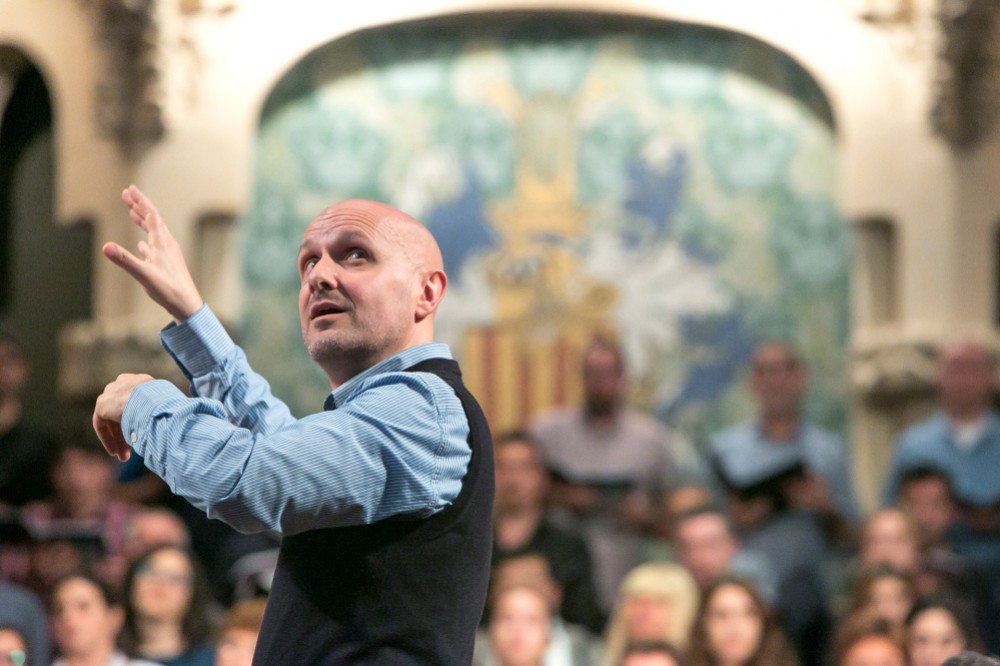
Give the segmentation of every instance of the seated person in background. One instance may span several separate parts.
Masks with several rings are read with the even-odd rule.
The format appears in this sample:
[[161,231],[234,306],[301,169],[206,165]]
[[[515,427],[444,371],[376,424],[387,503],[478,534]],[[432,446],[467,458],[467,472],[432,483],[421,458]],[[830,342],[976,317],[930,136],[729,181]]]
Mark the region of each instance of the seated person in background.
[[116,641],[123,624],[124,616],[122,608],[115,602],[107,585],[95,578],[82,574],[74,574],[60,580],[54,587],[52,597],[52,632],[61,657],[51,666],[156,666],[150,662],[130,659],[116,649]]
[[586,543],[579,534],[555,525],[544,516],[544,502],[550,483],[536,443],[527,433],[513,432],[496,438],[494,443],[495,475],[493,566],[509,558],[529,553],[538,553],[546,559],[552,575],[562,590],[562,600],[558,608],[559,613],[566,622],[583,626],[595,634],[601,634],[605,619],[597,603],[590,555]]
[[888,564],[879,564],[864,571],[856,583],[851,605],[851,614],[866,612],[889,622],[894,632],[902,633],[904,623],[917,598],[916,584],[913,575],[902,571]]
[[[541,593],[547,600],[549,608],[556,609],[560,607],[561,589],[552,576],[547,559],[542,554],[529,553],[502,560],[494,567],[491,578],[491,590],[502,590],[513,588],[531,588]],[[585,628],[565,622],[555,611],[548,622],[548,642],[543,662],[547,666],[586,666],[597,663],[598,644]],[[495,666],[497,660],[487,632],[480,631],[477,635],[473,663],[477,666]],[[492,620],[493,603],[489,603],[485,615]]]
[[945,660],[966,650],[978,650],[982,649],[971,610],[956,598],[945,596],[923,598],[915,604],[905,621],[907,650],[909,655],[909,666],[940,666]]
[[32,661],[33,656],[28,650],[24,635],[18,627],[10,625],[0,625],[0,666],[36,666],[36,662]]
[[164,666],[213,666],[214,652],[209,641],[212,629],[209,611],[210,598],[207,585],[196,560],[190,552],[174,546],[161,546],[141,557],[130,566],[125,583],[125,625],[122,634],[122,645],[126,654],[134,658],[148,659]]
[[743,548],[726,514],[708,505],[687,511],[674,519],[674,545],[677,561],[691,573],[700,588],[704,590],[717,579],[729,574],[738,575],[751,580],[766,603],[773,608],[777,601],[777,583],[774,571],[767,559]]
[[914,467],[902,473],[900,478],[899,503],[912,518],[918,533],[922,549],[926,550],[936,548],[950,549],[949,541],[957,516],[957,508],[952,493],[948,475],[942,470],[932,467]]
[[6,505],[19,507],[31,501],[43,499],[51,493],[50,466],[51,443],[46,438],[23,423],[23,407],[21,392],[29,377],[29,365],[17,344],[6,333],[0,332],[0,507]]
[[251,666],[258,636],[262,626],[266,602],[265,598],[256,598],[238,602],[225,614],[216,644],[215,666]]
[[115,464],[92,434],[66,440],[60,447],[54,457],[51,477],[53,481],[54,493],[52,497],[25,506],[21,512],[21,520],[36,540],[42,542],[69,541],[78,549],[84,568],[99,571],[106,582],[114,587],[120,586],[126,567],[124,548],[126,526],[133,510],[131,506],[112,498],[116,480]]
[[176,513],[164,508],[153,507],[140,509],[131,515],[126,525],[123,553],[128,563],[130,564],[158,546],[171,545],[187,549],[191,548],[191,537],[185,525]]
[[36,662],[42,664],[49,664],[50,647],[47,620],[41,601],[28,590],[7,582],[0,582],[0,626],[17,626],[28,647],[27,652],[33,655]]
[[585,536],[593,558],[599,603],[604,613],[610,609],[619,584],[627,572],[642,561],[643,534],[648,533],[654,524],[655,509],[675,476],[671,438],[662,424],[650,417],[626,406],[627,377],[623,352],[614,342],[597,338],[584,350],[582,362],[583,405],[542,415],[533,429],[539,443],[545,464],[554,477],[548,500],[564,520],[573,525]]
[[772,500],[771,512],[788,509],[805,511],[819,519],[829,534],[840,537],[848,534],[859,515],[855,499],[846,449],[841,438],[804,419],[802,404],[807,385],[807,373],[797,353],[787,344],[766,341],[756,347],[752,359],[750,387],[760,409],[757,418],[712,435],[709,448],[710,465],[731,497],[734,521],[741,524],[759,523],[765,518],[758,497],[767,496]]
[[705,592],[693,628],[688,655],[688,666],[799,666],[796,656],[788,645],[776,620],[750,581],[734,577],[725,577],[715,581]]
[[542,666],[549,642],[550,620],[552,613],[548,598],[542,591],[530,586],[501,588],[492,597],[489,633],[494,663],[498,666]]
[[629,644],[626,648],[625,654],[619,666],[684,666],[686,662],[682,658],[681,652],[665,641],[638,641]]
[[699,591],[693,578],[682,566],[668,563],[648,563],[635,568],[626,576],[621,586],[616,607],[608,625],[603,666],[617,666],[621,661],[629,643],[642,640],[666,641],[682,650],[686,648],[699,601]]
[[659,537],[669,543],[673,541],[677,521],[679,517],[693,510],[713,504],[714,495],[710,487],[703,482],[691,480],[687,480],[677,484],[666,493],[663,502],[663,515],[657,531]]
[[1000,551],[1000,541],[995,537],[1000,524],[1000,476],[995,471],[1000,468],[1000,417],[990,403],[996,386],[996,360],[991,352],[982,346],[970,343],[958,343],[946,347],[941,351],[938,369],[938,385],[942,410],[938,414],[907,429],[898,438],[883,492],[883,500],[887,503],[898,500],[903,473],[915,468],[929,467],[941,470],[947,475],[953,495],[959,504],[961,522],[975,534],[985,536],[984,548],[974,547],[967,555],[986,567],[995,562]]
[[919,538],[916,526],[911,517],[902,508],[891,506],[877,510],[870,515],[863,526],[859,551],[859,564],[862,572],[881,564],[888,564],[901,571],[916,575],[920,567],[920,557]]
[[901,636],[895,631],[887,621],[869,613],[860,613],[848,617],[839,628],[835,640],[832,665],[837,666],[907,666],[907,658]]

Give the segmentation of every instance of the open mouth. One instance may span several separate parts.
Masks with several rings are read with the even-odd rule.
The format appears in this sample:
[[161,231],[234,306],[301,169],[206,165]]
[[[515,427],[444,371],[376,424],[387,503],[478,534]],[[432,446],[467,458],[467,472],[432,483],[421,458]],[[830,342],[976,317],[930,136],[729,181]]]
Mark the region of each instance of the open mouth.
[[310,310],[310,318],[314,319],[325,316],[331,315],[335,315],[343,313],[344,309],[329,303],[320,303],[313,306]]

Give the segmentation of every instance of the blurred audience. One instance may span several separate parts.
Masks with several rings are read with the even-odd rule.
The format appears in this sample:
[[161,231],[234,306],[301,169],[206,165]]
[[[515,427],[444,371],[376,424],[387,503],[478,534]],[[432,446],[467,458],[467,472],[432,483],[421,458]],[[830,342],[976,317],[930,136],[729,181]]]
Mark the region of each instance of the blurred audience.
[[650,531],[655,523],[656,510],[675,475],[675,466],[670,453],[671,439],[663,425],[653,418],[626,407],[625,398],[628,383],[623,352],[617,345],[605,339],[594,339],[582,354],[583,405],[546,414],[537,421],[534,432],[541,446],[544,461],[553,478],[549,501],[555,507],[561,509],[562,518],[582,532],[588,543],[594,563],[599,602],[605,613],[610,608],[619,584],[627,572],[641,561],[642,553],[642,535]]
[[1000,666],[1000,660],[977,653],[967,651],[945,661],[941,666]]
[[20,629],[10,625],[0,625],[0,666],[45,666],[33,660],[34,655],[29,652],[25,638]]
[[648,563],[635,568],[623,580],[618,597],[618,601],[606,631],[604,666],[617,666],[621,661],[629,643],[642,640],[665,641],[681,649],[686,649],[699,601],[699,593],[696,583],[687,570],[677,564],[663,563]]
[[129,659],[116,648],[117,637],[123,626],[124,614],[122,607],[115,601],[110,590],[104,582],[85,574],[74,574],[62,579],[55,584],[52,594],[52,628],[54,639],[61,657],[54,662],[52,666],[156,666],[151,661]]
[[122,635],[122,645],[127,656],[154,661],[165,666],[212,666],[214,654],[210,640],[213,625],[207,584],[197,562],[189,551],[175,546],[160,546],[136,560],[129,569],[125,582],[125,623]]
[[773,607],[777,600],[777,583],[774,571],[767,559],[742,547],[727,515],[723,512],[708,505],[686,511],[675,519],[674,539],[677,561],[689,571],[701,589],[705,590],[716,580],[726,575],[735,574],[752,580],[757,590],[768,605]]
[[981,650],[981,645],[971,611],[960,601],[952,597],[938,596],[919,600],[914,606],[905,621],[907,647],[909,658],[909,666],[940,666],[945,660],[966,650]]
[[16,585],[0,581],[0,627],[16,627],[22,638],[28,646],[27,650],[39,664],[49,664],[50,644],[47,621],[42,604],[38,597],[29,591]]
[[851,606],[851,613],[865,612],[887,621],[895,632],[902,633],[905,621],[918,598],[914,576],[888,564],[879,564],[863,572],[856,583]]
[[903,472],[900,477],[899,503],[913,519],[923,549],[947,547],[957,515],[957,509],[952,492],[948,475],[937,467],[914,467]]
[[639,641],[628,644],[620,666],[685,666],[685,662],[679,650],[668,643],[663,641]]
[[544,501],[549,487],[549,480],[536,443],[527,432],[512,432],[497,438],[494,443],[496,485],[494,509],[494,533],[493,566],[509,558],[535,552],[546,559],[552,575],[562,591],[558,612],[565,621],[586,627],[597,635],[603,630],[605,618],[597,603],[591,559],[586,542],[576,533],[553,524],[545,515]]
[[123,553],[128,563],[132,563],[154,548],[165,545],[171,545],[187,549],[191,548],[191,537],[185,525],[176,513],[164,508],[152,507],[139,509],[131,514],[126,525]]
[[252,666],[254,652],[263,621],[266,604],[266,598],[255,598],[238,602],[228,611],[223,619],[216,645],[214,666]]
[[527,586],[499,588],[493,595],[489,633],[494,665],[499,666],[542,666],[549,644],[552,609],[549,604],[550,600],[545,594],[536,588]]
[[862,612],[848,617],[838,629],[834,645],[833,664],[837,666],[908,666],[906,654],[901,635],[886,620],[868,612]]
[[6,505],[18,507],[35,500],[40,500],[51,494],[50,461],[52,447],[47,438],[23,423],[23,406],[21,392],[29,376],[29,366],[19,347],[12,338],[0,331],[0,507]]
[[[513,588],[531,588],[545,597],[550,609],[559,609],[561,597],[560,587],[552,576],[547,559],[541,554],[527,553],[500,561],[494,568],[491,580],[491,592]],[[588,630],[580,626],[568,623],[554,611],[548,622],[548,642],[544,658],[545,666],[586,666],[597,662],[599,647]],[[488,632],[481,632],[477,638],[473,662],[477,666],[493,666],[496,662]],[[492,593],[485,614],[491,621],[494,605]]]
[[863,571],[885,564],[915,576],[920,570],[920,553],[919,538],[916,526],[912,518],[901,507],[889,506],[878,510],[869,515],[862,530],[859,552],[859,568]]
[[82,568],[97,571],[111,586],[120,586],[126,565],[124,554],[127,523],[133,510],[131,506],[112,498],[116,480],[115,464],[92,435],[67,440],[59,448],[53,461],[52,474],[54,493],[52,497],[25,506],[21,512],[21,521],[40,545],[36,550],[47,553],[36,558],[35,571],[39,594],[47,596],[52,591],[49,587],[58,577]]
[[828,533],[839,537],[850,532],[847,528],[858,520],[859,513],[856,505],[847,452],[843,442],[838,436],[806,420],[801,409],[807,386],[807,371],[796,351],[784,343],[766,342],[758,345],[753,352],[749,387],[758,404],[759,412],[757,418],[712,435],[709,449],[710,463],[730,498],[734,520],[743,528],[750,528],[763,522],[769,514],[789,509],[804,511],[819,518]]
[[694,624],[688,658],[689,666],[797,666],[798,662],[774,616],[749,580],[728,576],[716,580],[704,593],[699,611]]

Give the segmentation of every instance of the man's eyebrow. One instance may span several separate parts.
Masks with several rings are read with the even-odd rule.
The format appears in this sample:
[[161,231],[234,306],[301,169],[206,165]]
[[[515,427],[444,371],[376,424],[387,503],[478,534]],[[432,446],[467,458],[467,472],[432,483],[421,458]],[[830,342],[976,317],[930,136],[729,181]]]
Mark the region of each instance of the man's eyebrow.
[[[337,244],[347,244],[356,243],[360,241],[370,242],[370,236],[361,231],[353,230],[337,231],[331,232],[333,242]],[[298,250],[298,254],[318,244],[324,244],[323,240],[316,239],[315,237],[307,237],[301,243]]]

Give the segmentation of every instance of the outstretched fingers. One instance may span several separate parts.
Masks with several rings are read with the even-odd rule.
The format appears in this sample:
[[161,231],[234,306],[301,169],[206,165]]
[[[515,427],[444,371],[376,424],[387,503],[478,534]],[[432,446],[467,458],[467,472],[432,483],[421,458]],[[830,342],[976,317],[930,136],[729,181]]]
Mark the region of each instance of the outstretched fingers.
[[158,211],[149,198],[135,185],[131,185],[122,192],[121,198],[129,207],[129,212],[131,219],[148,234],[162,222]]

